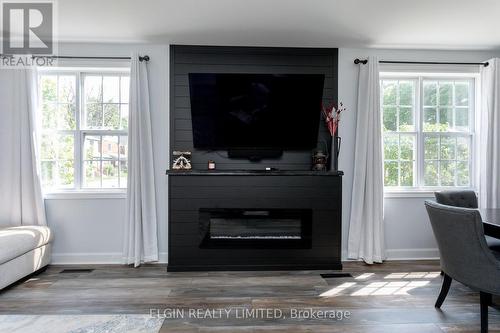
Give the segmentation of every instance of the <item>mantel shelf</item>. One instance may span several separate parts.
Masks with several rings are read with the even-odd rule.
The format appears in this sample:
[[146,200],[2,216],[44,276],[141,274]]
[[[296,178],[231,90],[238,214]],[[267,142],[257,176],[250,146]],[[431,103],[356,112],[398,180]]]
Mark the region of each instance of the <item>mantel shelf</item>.
[[341,176],[344,174],[343,171],[331,171],[289,170],[275,170],[271,171],[261,170],[167,170],[166,174],[170,176],[205,176],[209,175],[224,176],[232,176],[236,175],[241,176],[241,175],[248,176],[261,176],[265,175],[280,176]]

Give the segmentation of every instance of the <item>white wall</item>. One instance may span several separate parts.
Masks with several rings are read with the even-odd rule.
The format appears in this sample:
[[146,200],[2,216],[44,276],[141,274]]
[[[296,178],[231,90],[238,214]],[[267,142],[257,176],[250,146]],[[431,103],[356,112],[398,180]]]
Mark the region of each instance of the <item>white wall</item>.
[[[111,198],[87,198],[83,195],[73,196],[67,195],[63,198],[59,196],[46,200],[48,224],[54,230],[55,236],[53,252],[53,263],[120,263],[121,259],[125,212],[126,206],[124,196]],[[148,54],[151,59],[149,63],[151,106],[155,176],[156,186],[159,246],[160,258],[162,262],[167,262],[167,180],[164,172],[168,167],[169,159],[168,155],[169,139],[168,133],[169,123],[168,113],[169,79],[168,67],[169,61],[167,45],[93,44],[61,44],[57,53],[61,55],[94,56],[130,56],[131,52],[136,51],[143,55]]]
[[[100,198],[80,198],[50,199],[46,200],[48,222],[55,232],[54,255],[53,263],[120,263],[125,209],[125,199],[121,198],[104,199]],[[65,55],[98,56],[127,56],[134,50],[152,57],[149,64],[153,127],[153,137],[158,208],[160,257],[162,262],[167,262],[167,182],[165,174],[169,161],[168,150],[168,121],[169,105],[168,70],[169,62],[167,45],[90,44],[60,44],[59,54]],[[338,168],[345,171],[343,191],[343,259],[346,259],[347,247],[348,224],[350,213],[355,130],[358,65],[353,65],[353,59],[376,55],[385,60],[446,61],[475,62],[483,61],[495,56],[500,56],[499,52],[400,50],[353,49],[341,48],[339,54],[339,100],[343,102],[348,109],[341,120],[340,131],[343,141]],[[438,257],[436,246],[423,205],[424,197],[407,197],[403,198],[385,198],[385,220],[387,253],[390,259]]]
[[[347,248],[348,226],[350,213],[352,185],[352,178],[354,159],[354,150],[358,72],[358,65],[352,64],[355,58],[365,59],[370,55],[378,56],[380,60],[435,61],[466,62],[481,62],[496,56],[500,56],[500,52],[487,51],[445,51],[370,49],[356,49],[340,48],[339,53],[339,99],[348,109],[342,117],[339,131],[342,138],[342,145],[339,163],[339,169],[345,171],[343,191],[343,259],[346,259]],[[423,204],[427,197],[420,196],[390,197],[385,197],[385,232],[387,253],[388,259],[411,259],[438,258],[437,248]],[[429,195],[431,199],[434,195]]]

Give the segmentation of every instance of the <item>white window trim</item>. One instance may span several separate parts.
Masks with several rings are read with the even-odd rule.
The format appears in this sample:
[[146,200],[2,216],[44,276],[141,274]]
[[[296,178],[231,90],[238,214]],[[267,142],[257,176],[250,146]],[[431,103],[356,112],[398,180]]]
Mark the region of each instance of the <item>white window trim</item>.
[[76,200],[85,199],[124,199],[127,197],[127,193],[126,189],[119,189],[115,190],[105,189],[101,191],[74,190],[60,191],[56,190],[44,193],[44,199],[49,200],[63,200],[72,199]]
[[128,135],[128,131],[112,130],[95,130],[81,129],[80,123],[81,119],[81,108],[83,104],[81,93],[80,80],[82,75],[95,73],[100,74],[123,75],[125,73],[130,73],[129,67],[124,67],[117,63],[116,66],[100,67],[96,66],[88,67],[77,66],[69,67],[58,67],[54,68],[48,67],[41,67],[37,69],[37,76],[45,74],[50,74],[57,75],[71,73],[76,74],[76,93],[75,98],[78,102],[75,108],[75,121],[77,125],[77,130],[67,130],[74,134],[74,169],[75,175],[74,184],[75,188],[69,189],[59,188],[43,189],[43,197],[48,200],[71,199],[117,199],[126,198],[127,192],[127,188],[82,188],[82,166],[83,162],[82,147],[82,142],[84,134],[93,134],[98,133],[102,135],[108,134],[113,135],[122,135],[121,133]]
[[[417,81],[416,94],[420,97],[416,99],[415,111],[416,109],[419,117],[416,119],[415,129],[417,133],[417,146],[418,154],[416,157],[418,180],[421,180],[423,176],[423,168],[421,165],[423,162],[423,134],[420,130],[423,115],[423,111],[420,104],[422,99],[421,84],[424,79],[446,80],[467,79],[472,80],[474,84],[473,97],[474,116],[468,118],[473,122],[471,125],[471,134],[470,186],[464,187],[420,186],[420,183],[413,187],[384,187],[384,198],[433,198],[436,191],[453,189],[472,190],[477,192],[478,176],[477,159],[479,130],[477,125],[480,106],[480,76],[479,69],[474,69],[468,72],[462,70],[465,68],[457,66],[455,71],[452,66],[446,68],[450,71],[448,72],[441,72],[433,70],[422,72],[417,71],[413,68],[406,67],[406,68],[399,67],[397,71],[392,71],[393,69],[389,67],[382,67],[387,70],[379,72],[380,80],[389,79],[408,79]],[[415,132],[408,132],[410,134]]]

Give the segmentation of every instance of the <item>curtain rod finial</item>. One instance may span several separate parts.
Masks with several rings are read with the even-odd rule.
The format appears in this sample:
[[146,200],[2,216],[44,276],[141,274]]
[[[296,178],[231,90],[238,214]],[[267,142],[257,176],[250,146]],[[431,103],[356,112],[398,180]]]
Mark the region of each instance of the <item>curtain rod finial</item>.
[[485,66],[483,67],[488,67],[489,66],[489,62],[485,62],[483,65]]
[[143,56],[139,56],[139,61],[149,61],[150,59],[151,58],[147,55]]
[[357,58],[354,60],[354,64],[367,64],[368,60],[367,59],[363,60],[361,60]]

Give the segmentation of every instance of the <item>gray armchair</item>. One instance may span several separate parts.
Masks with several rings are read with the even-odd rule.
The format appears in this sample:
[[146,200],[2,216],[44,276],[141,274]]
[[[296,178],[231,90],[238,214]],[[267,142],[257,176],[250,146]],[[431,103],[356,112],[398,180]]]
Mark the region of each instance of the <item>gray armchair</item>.
[[492,294],[500,295],[500,262],[492,253],[485,240],[481,217],[478,211],[473,209],[453,207],[427,201],[425,204],[439,249],[441,258],[441,265],[444,275],[442,288],[434,307],[440,308],[449,290],[452,279],[460,282],[480,292],[481,326],[481,332],[488,332],[488,307],[491,303]]

